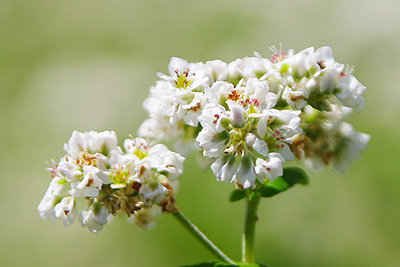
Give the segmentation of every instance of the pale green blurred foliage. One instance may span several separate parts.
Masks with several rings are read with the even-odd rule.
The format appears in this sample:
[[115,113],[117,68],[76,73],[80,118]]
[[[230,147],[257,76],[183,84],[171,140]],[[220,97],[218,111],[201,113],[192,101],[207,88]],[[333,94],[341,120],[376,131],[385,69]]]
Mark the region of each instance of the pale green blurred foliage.
[[[298,51],[310,46],[331,45],[337,61],[356,66],[354,74],[368,89],[364,95],[365,107],[361,113],[354,112],[349,119],[356,131],[369,133],[372,137],[369,147],[361,153],[362,160],[356,161],[342,177],[327,170],[318,173],[309,172],[312,181],[310,187],[296,187],[274,198],[264,200],[260,207],[256,244],[256,259],[271,266],[398,266],[400,259],[400,164],[400,130],[398,119],[400,112],[398,84],[400,35],[400,2],[392,0],[378,1],[236,1],[3,1],[0,5],[0,53],[1,167],[0,266],[174,266],[211,260],[212,256],[168,215],[159,218],[157,229],[149,232],[140,231],[122,218],[117,218],[97,235],[93,235],[76,223],[65,230],[62,224],[41,220],[35,210],[48,185],[50,179],[44,162],[53,158],[57,160],[63,155],[62,144],[67,141],[73,130],[115,130],[121,142],[130,133],[135,135],[139,125],[147,116],[141,106],[150,86],[158,80],[155,72],[166,72],[170,57],[177,56],[192,62],[219,59],[229,62],[239,57],[251,56],[254,50],[266,57],[270,56],[269,46],[283,44],[284,50],[293,48]],[[183,212],[207,234],[218,246],[235,259],[240,259],[240,242],[243,212],[242,203],[229,204],[227,200],[233,186],[216,182],[210,171],[203,171],[197,168],[193,154],[185,164],[186,171],[180,179],[181,185],[177,200]]]

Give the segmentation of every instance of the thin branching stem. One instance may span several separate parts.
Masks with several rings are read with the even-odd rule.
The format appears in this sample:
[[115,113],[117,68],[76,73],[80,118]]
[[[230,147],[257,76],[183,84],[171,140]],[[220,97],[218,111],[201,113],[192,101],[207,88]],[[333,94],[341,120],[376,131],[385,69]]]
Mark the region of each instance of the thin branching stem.
[[215,257],[224,262],[232,264],[235,264],[232,259],[231,259],[226,255],[207,238],[190,220],[184,216],[182,212],[178,211],[172,214],[189,232],[207,248]]

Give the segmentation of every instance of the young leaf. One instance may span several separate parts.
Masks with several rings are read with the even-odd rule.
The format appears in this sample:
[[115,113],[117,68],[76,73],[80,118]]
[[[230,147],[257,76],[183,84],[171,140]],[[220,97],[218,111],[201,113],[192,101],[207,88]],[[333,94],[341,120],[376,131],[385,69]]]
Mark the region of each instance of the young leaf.
[[229,201],[231,202],[235,202],[240,200],[246,197],[247,191],[245,190],[244,190],[237,189],[233,190],[230,196]]
[[296,184],[307,185],[308,183],[308,177],[306,173],[300,168],[296,167],[287,167],[283,169],[283,173],[282,177],[278,177],[272,182],[268,182],[259,188],[255,190],[260,193],[263,198],[271,197],[284,191]]
[[304,170],[298,167],[287,167],[283,169],[283,174],[282,178],[291,185],[298,183],[299,184],[304,185],[308,185],[309,181],[308,175],[304,172]]

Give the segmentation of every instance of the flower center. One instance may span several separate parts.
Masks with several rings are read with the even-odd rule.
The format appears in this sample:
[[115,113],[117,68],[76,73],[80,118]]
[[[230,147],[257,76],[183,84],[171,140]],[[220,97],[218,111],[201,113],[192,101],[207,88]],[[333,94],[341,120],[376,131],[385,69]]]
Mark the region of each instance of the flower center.
[[116,164],[118,165],[113,165],[112,168],[113,172],[111,178],[114,183],[126,183],[127,181],[127,180],[131,174],[126,166],[124,166],[121,164]]
[[97,156],[89,153],[85,151],[82,151],[79,156],[78,156],[76,160],[76,164],[81,167],[84,166],[88,166],[93,165],[91,166],[96,166],[98,162]]
[[[191,83],[191,79],[188,78],[190,69],[188,68],[182,73],[181,74],[177,68],[175,71],[174,70],[176,77],[174,83],[177,88],[181,88],[186,89]],[[192,73],[192,76],[196,75],[194,74],[196,73]]]
[[272,63],[276,63],[281,61],[286,57],[284,53],[282,52],[278,53],[272,55],[270,60]]
[[243,91],[235,89],[236,90],[233,90],[229,93],[227,94],[226,98],[229,100],[231,100],[235,102],[239,102],[237,101],[242,98],[243,92]]

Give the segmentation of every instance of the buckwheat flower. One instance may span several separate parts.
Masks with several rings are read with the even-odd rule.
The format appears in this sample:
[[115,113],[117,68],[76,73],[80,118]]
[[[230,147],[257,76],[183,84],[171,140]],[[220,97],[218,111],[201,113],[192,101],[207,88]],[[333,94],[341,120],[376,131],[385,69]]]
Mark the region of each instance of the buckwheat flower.
[[186,89],[187,88],[191,90],[199,87],[208,82],[208,78],[206,73],[204,71],[204,63],[189,63],[185,60],[177,57],[172,57],[168,67],[169,72],[170,76],[160,73],[157,74],[160,78],[172,84],[174,87]]
[[278,153],[270,153],[268,154],[268,158],[269,159],[265,160],[261,158],[257,158],[256,162],[256,166],[254,168],[257,178],[262,184],[267,177],[269,179],[268,180],[272,182],[276,177],[282,176],[283,172],[282,165],[285,161],[285,159]]
[[234,128],[241,128],[244,126],[245,122],[245,117],[244,115],[245,111],[243,107],[235,102],[230,101],[228,102],[227,102],[230,112],[230,114],[229,119],[232,124]]
[[202,127],[207,128],[214,132],[221,132],[225,130],[226,125],[224,125],[224,122],[227,122],[228,118],[228,114],[223,106],[221,106],[217,103],[213,102],[215,103],[210,103],[206,106],[205,107],[198,119],[201,123]]
[[183,123],[179,122],[172,125],[169,121],[169,117],[161,114],[156,114],[143,122],[140,126],[138,132],[138,136],[146,137],[158,141],[164,140],[167,141],[176,140],[180,140],[184,138],[184,130]]
[[258,121],[257,128],[257,132],[259,136],[263,139],[267,141],[268,146],[271,152],[277,152],[281,154],[286,160],[293,160],[294,158],[292,153],[290,150],[289,145],[292,141],[292,139],[297,133],[301,133],[302,129],[299,127],[300,121],[299,114],[300,116],[300,111],[279,110],[272,109],[264,112],[264,116]]
[[149,230],[155,227],[155,222],[156,218],[162,214],[162,212],[161,207],[157,206],[153,206],[145,209],[142,209],[136,212],[135,216],[132,216],[132,220],[134,224],[143,230]]
[[[82,156],[81,152],[87,152],[91,154],[100,153],[106,156],[112,150],[117,148],[117,141],[115,133],[107,131],[103,132],[97,133],[93,131],[82,133],[74,131],[68,143],[64,145],[64,149],[67,153],[69,155],[76,158]],[[89,162],[82,162],[82,164],[86,164]],[[91,158],[87,159],[91,161]]]
[[82,226],[88,228],[92,233],[96,233],[102,229],[103,225],[105,225],[107,222],[108,213],[106,209],[99,204],[98,203],[94,203],[88,208],[90,209],[82,211],[79,215],[79,222],[80,220]]
[[211,164],[211,168],[218,181],[231,182],[233,181],[233,175],[235,174],[237,166],[236,165],[236,161],[235,157],[231,154],[224,154],[224,155],[218,158],[215,162]]
[[348,107],[357,108],[360,112],[364,105],[364,101],[361,95],[367,88],[361,84],[351,73],[347,74],[343,72],[339,76],[337,80],[337,84],[335,88],[337,90],[336,95],[343,104]]
[[272,70],[272,66],[271,62],[267,59],[266,58],[262,58],[260,54],[255,52],[255,57],[250,57],[245,60],[242,66],[243,70],[242,71],[243,76],[247,78],[260,78],[264,76],[264,75]]
[[247,59],[236,59],[235,61],[228,63],[228,67],[227,65],[228,71],[228,81],[233,84],[235,85],[242,79],[244,75],[243,70],[243,66],[246,60]]
[[307,104],[307,100],[309,97],[309,91],[303,87],[299,86],[295,89],[292,88],[287,86],[284,90],[282,96],[282,97],[289,105],[292,109],[296,110],[300,110],[304,108]]
[[237,170],[234,175],[232,180],[237,182],[240,186],[238,187],[242,187],[246,189],[250,187],[255,188],[255,178],[256,180],[254,169],[254,165],[253,160],[252,160],[250,155],[244,155],[241,159]]
[[158,204],[159,203],[168,195],[168,189],[163,186],[159,183],[158,182],[154,182],[152,183],[148,183],[141,186],[139,192],[140,199],[142,200],[144,204],[150,206],[154,203]]
[[355,132],[350,124],[343,122],[340,126],[339,132],[340,132],[343,143],[339,149],[335,153],[332,165],[335,170],[340,173],[343,173],[349,168],[352,161],[359,158],[359,151],[364,150],[366,147],[370,139],[370,135],[363,133]]
[[111,154],[110,161],[111,167],[110,174],[110,178],[111,182],[110,186],[112,189],[123,188],[127,186],[132,180],[134,176],[135,172],[135,166],[138,159],[135,155],[131,154],[122,154],[116,151]]
[[[92,184],[98,186],[97,179],[100,179],[102,183],[110,183],[108,166],[109,164],[109,158],[107,157],[112,150],[121,150],[117,145],[116,133],[107,131],[98,133],[93,131],[82,133],[74,131],[68,143],[64,145],[64,149],[68,154],[60,160],[58,168],[59,172],[63,174],[68,182],[73,182],[74,190],[77,189],[82,190],[84,186],[81,179],[85,179],[86,184],[92,180],[96,183]],[[79,189],[75,186],[80,183]],[[91,178],[87,178],[91,175],[95,176]],[[92,185],[91,181],[88,185]],[[75,191],[79,196],[79,192]],[[89,176],[88,172],[92,173]],[[85,174],[85,169],[87,170]]]
[[174,181],[182,174],[184,157],[183,157],[177,153],[170,151],[165,145],[161,144],[157,144],[150,148],[148,152],[148,156],[151,161],[151,166],[157,170],[157,172],[161,173],[166,176],[169,180]]
[[189,95],[185,92],[183,93],[186,95],[177,95],[183,99],[190,99],[191,97],[191,101],[182,101],[181,105],[179,105],[177,110],[176,115],[177,120],[170,121],[174,123],[177,121],[182,118],[184,120],[185,124],[196,127],[198,123],[197,118],[201,113],[201,108],[205,106],[206,104],[206,100],[204,94],[205,93],[197,93],[197,92],[189,94]]
[[59,162],[57,167],[57,171],[64,177],[66,181],[70,182],[74,182],[79,181],[82,179],[82,167],[77,164],[71,156],[65,155],[67,156],[62,157]]
[[207,128],[203,128],[203,129],[198,135],[196,139],[196,140],[199,144],[200,147],[203,148],[203,155],[206,157],[217,157],[221,155],[224,151],[226,149],[225,144],[228,142],[229,138],[229,134],[227,131],[215,132]]
[[156,107],[160,107],[160,113],[170,118],[169,121],[172,125],[181,119],[184,119],[187,124],[193,126],[197,126],[196,114],[202,107],[202,100],[204,88],[209,86],[209,80],[213,79],[211,74],[207,72],[207,69],[203,63],[189,63],[182,59],[175,57],[171,59],[168,69],[171,76],[160,73],[157,75],[166,82],[157,82],[156,87],[151,90],[151,94],[149,99],[153,99],[150,103],[151,105],[145,102],[145,107],[149,112],[151,116],[158,113],[153,111],[156,103],[160,102]]
[[98,171],[99,172],[97,168],[92,166],[84,166],[83,169],[83,178],[81,182],[77,182],[76,185],[75,189],[72,195],[76,196],[80,196],[81,194],[86,197],[95,197],[98,195],[99,191],[100,190],[103,183],[101,179],[97,176]]
[[72,197],[65,197],[63,198],[62,198],[61,202],[57,204],[54,208],[55,214],[56,217],[61,219],[62,220],[65,227],[66,227],[73,223],[77,215],[77,210],[75,204],[75,199]]
[[57,218],[54,211],[54,208],[57,204],[62,198],[63,192],[66,186],[66,181],[64,177],[57,176],[53,178],[52,179],[46,192],[44,196],[39,204],[37,209],[41,218],[46,219],[46,218],[50,219],[53,223],[56,222]]
[[212,78],[213,82],[219,81],[226,80],[228,75],[227,63],[224,62],[220,60],[213,60],[211,61],[207,61],[205,64],[205,69],[207,73],[210,73]]

